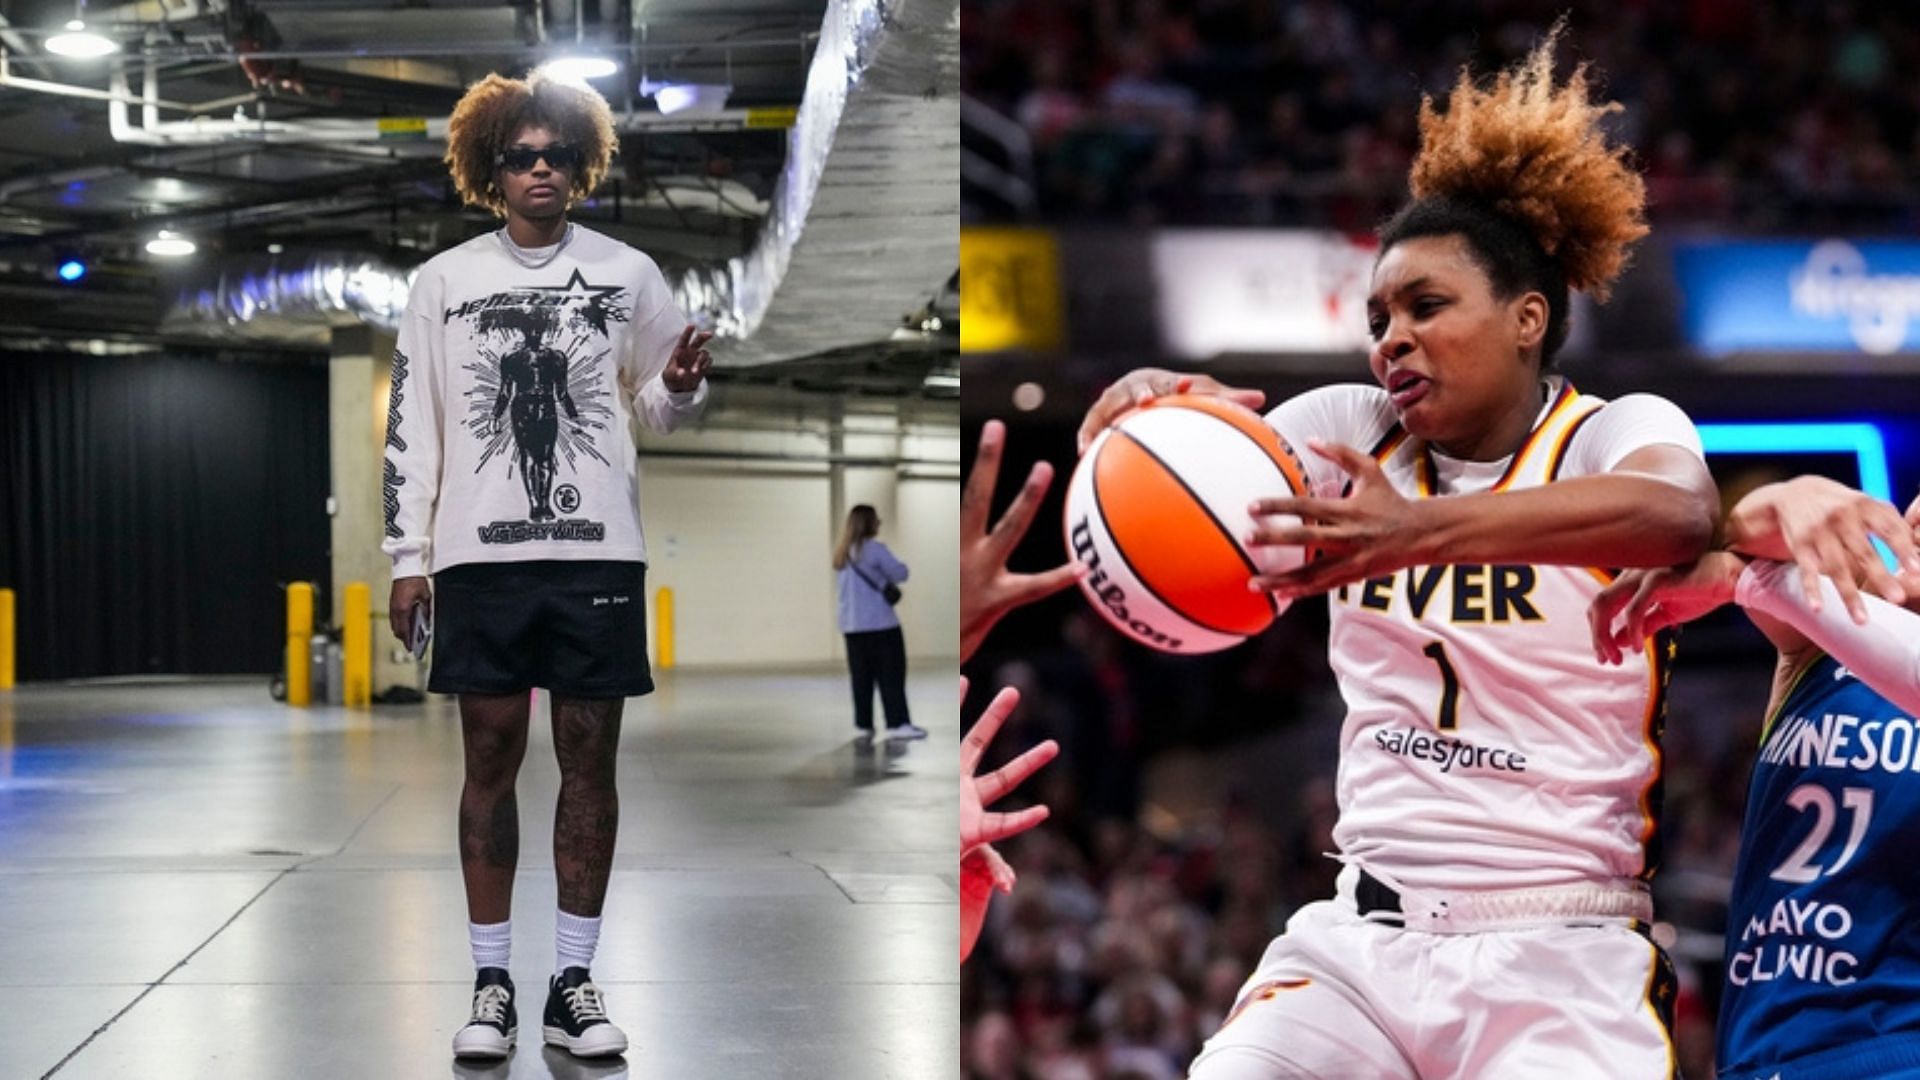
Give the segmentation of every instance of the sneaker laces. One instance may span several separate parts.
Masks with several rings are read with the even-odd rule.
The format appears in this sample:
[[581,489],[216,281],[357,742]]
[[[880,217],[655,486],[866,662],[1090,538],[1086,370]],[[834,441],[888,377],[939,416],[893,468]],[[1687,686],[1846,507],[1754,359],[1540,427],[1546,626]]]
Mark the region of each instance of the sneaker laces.
[[591,1020],[606,1021],[607,1017],[598,987],[589,981],[576,987],[563,988],[562,994],[576,1020],[585,1021]]
[[469,1025],[483,1023],[504,1025],[506,1017],[506,1009],[510,999],[510,994],[506,986],[494,984],[482,987],[475,992],[472,1015]]

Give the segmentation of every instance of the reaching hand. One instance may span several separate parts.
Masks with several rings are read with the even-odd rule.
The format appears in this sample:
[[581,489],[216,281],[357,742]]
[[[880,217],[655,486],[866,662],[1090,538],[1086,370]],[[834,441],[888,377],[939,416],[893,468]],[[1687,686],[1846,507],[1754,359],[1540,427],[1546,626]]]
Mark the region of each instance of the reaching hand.
[[[987,812],[984,808],[1006,794],[1059,754],[1059,745],[1050,739],[1024,752],[1007,765],[982,777],[973,775],[994,736],[1019,702],[1019,692],[1005,687],[996,696],[963,740],[961,753],[960,844],[963,857],[977,847],[1011,837],[1038,824],[1049,815],[1046,806],[1034,806],[1012,813]],[[963,676],[960,689],[964,701],[968,681]]]
[[[1257,522],[1248,540],[1250,546],[1305,546],[1319,557],[1290,572],[1253,577],[1249,586],[1291,599],[1323,592],[1422,562],[1417,504],[1398,493],[1372,458],[1350,447],[1310,441],[1310,451],[1336,464],[1353,479],[1345,498],[1286,497],[1258,500],[1249,507]],[[1296,522],[1269,522],[1260,519],[1288,515],[1300,519]]]
[[1677,567],[1632,569],[1623,573],[1596,596],[1587,613],[1596,657],[1604,664],[1617,665],[1649,635],[1699,618],[1733,600],[1736,582],[1747,561],[1733,552],[1711,551],[1689,564]]
[[670,391],[681,393],[697,390],[712,362],[711,354],[703,347],[714,335],[710,332],[696,332],[696,327],[690,324],[684,328],[670,356],[669,361],[661,376],[663,382]]
[[[1860,582],[1893,604],[1904,603],[1908,588],[1920,589],[1920,553],[1916,552],[1913,531],[1893,505],[1822,477],[1806,476],[1764,486],[1749,493],[1728,513],[1726,546],[1746,555],[1796,563],[1809,607],[1820,610],[1819,576],[1830,577],[1856,623],[1865,625],[1868,611],[1860,599]],[[1870,541],[1875,536],[1888,545],[1901,567],[1900,579],[1891,574]]]
[[1045,462],[1035,463],[1022,490],[999,521],[988,527],[988,517],[1005,441],[1005,425],[996,420],[986,422],[962,498],[960,571],[961,617],[961,660],[969,659],[991,627],[1011,609],[1043,598],[1070,585],[1080,571],[1071,563],[1037,574],[1018,574],[1007,569],[1007,559],[1027,531],[1052,479],[1052,466]]
[[1228,387],[1207,375],[1185,375],[1161,369],[1146,368],[1130,372],[1107,388],[1085,417],[1077,435],[1077,452],[1083,455],[1100,432],[1134,409],[1157,397],[1179,394],[1191,394],[1221,397],[1250,409],[1258,409],[1264,402],[1265,394],[1259,390]]

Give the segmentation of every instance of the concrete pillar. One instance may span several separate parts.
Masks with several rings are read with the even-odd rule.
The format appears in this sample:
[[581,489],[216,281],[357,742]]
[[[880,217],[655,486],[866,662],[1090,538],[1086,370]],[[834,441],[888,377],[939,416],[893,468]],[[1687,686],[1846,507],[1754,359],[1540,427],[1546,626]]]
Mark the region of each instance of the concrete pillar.
[[329,610],[336,622],[345,610],[344,589],[352,581],[367,582],[371,591],[370,631],[373,644],[372,690],[377,694],[394,685],[421,687],[420,667],[393,638],[387,621],[387,599],[391,585],[390,561],[379,548],[385,532],[381,482],[394,337],[364,326],[333,331],[330,362],[330,444],[332,495],[331,538],[333,594]]

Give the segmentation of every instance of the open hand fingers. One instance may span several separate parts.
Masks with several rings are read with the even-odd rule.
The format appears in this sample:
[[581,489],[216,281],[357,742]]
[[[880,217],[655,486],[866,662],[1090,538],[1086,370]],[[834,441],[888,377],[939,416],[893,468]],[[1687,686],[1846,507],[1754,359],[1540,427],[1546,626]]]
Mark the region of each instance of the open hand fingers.
[[964,538],[985,535],[993,492],[996,486],[1006,434],[1005,424],[998,420],[990,420],[983,426],[972,467],[969,472],[963,494],[961,513],[961,533]]
[[978,832],[973,838],[963,838],[963,843],[969,840],[976,844],[991,844],[1021,833],[1037,825],[1050,815],[1047,806],[1040,805],[1009,813],[990,812],[983,815]]
[[1631,600],[1638,589],[1638,575],[1617,579],[1605,587],[1595,598],[1588,610],[1590,634],[1597,659],[1606,664],[1619,663],[1619,650],[1614,646],[1613,628],[1615,617]]
[[1328,444],[1315,439],[1308,441],[1308,449],[1316,455],[1332,462],[1354,480],[1357,488],[1363,479],[1370,481],[1383,475],[1378,464],[1374,459],[1352,447],[1336,443]]
[[1006,596],[1009,609],[1034,602],[1067,588],[1084,575],[1083,564],[1071,562],[1051,570],[1033,574],[1008,575],[1011,587]]
[[1663,574],[1656,572],[1643,575],[1627,607],[1625,627],[1615,640],[1616,664],[1624,655],[1626,645],[1642,640],[1649,631],[1646,626],[1648,610],[1654,603],[1654,598]]
[[1025,483],[1013,502],[992,528],[989,537],[1001,562],[1025,534],[1042,502],[1053,475],[1052,464],[1042,461],[1034,464]]
[[1012,687],[1004,687],[990,702],[980,718],[962,739],[961,760],[963,775],[971,776],[1000,727],[1016,708],[1020,699],[1019,691]]
[[982,806],[990,805],[1056,757],[1060,749],[1058,743],[1049,739],[1029,749],[1001,768],[976,779],[976,792]]

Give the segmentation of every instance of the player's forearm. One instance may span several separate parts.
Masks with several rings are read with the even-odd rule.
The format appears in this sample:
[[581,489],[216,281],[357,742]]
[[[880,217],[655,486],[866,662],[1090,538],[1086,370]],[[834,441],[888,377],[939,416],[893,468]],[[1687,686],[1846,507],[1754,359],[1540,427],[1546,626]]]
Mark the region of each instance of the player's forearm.
[[1920,615],[1864,592],[1861,596],[1869,611],[1866,625],[1855,623],[1830,580],[1821,577],[1822,605],[1816,613],[1808,603],[1793,564],[1758,559],[1742,572],[1735,589],[1735,600],[1743,607],[1778,619],[1801,633],[1872,688],[1912,715],[1920,715]]
[[1715,508],[1699,493],[1661,477],[1631,472],[1568,479],[1536,488],[1421,500],[1419,504],[1426,563],[1503,563],[1619,567],[1660,567],[1691,561],[1709,548],[1715,525]]

